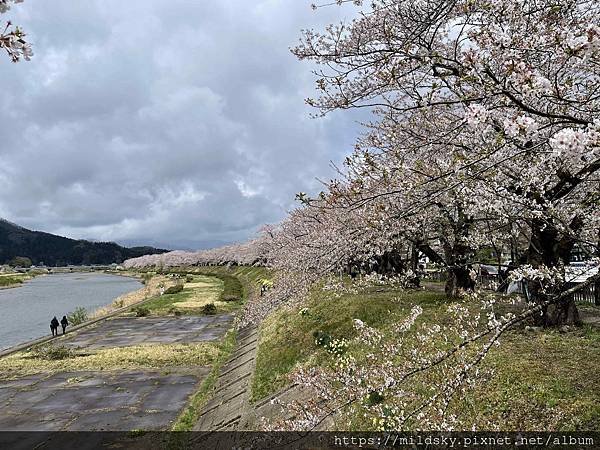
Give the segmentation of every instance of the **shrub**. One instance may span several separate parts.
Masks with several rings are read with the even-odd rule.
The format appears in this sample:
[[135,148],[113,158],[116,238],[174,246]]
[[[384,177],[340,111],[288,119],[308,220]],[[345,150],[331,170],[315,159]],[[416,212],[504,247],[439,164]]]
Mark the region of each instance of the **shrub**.
[[66,316],[68,320],[70,325],[75,326],[83,323],[87,321],[88,319],[88,314],[85,308],[84,308],[80,306]]
[[316,331],[312,334],[315,339],[315,344],[318,346],[327,347],[332,340],[332,338],[328,333],[321,331]]
[[0,286],[8,286],[16,284],[20,284],[24,281],[20,278],[8,276],[6,277],[2,276],[4,277],[0,277]]
[[145,317],[149,315],[150,315],[150,310],[148,307],[144,306],[139,306],[135,308],[134,309],[134,310],[136,317]]
[[70,358],[74,356],[73,351],[69,348],[63,345],[55,346],[50,345],[36,348],[33,352],[34,356],[41,359],[50,360],[61,360]]
[[193,276],[191,275],[187,275],[186,278],[186,282],[192,282],[193,280]]
[[181,292],[183,289],[183,285],[181,284],[177,284],[168,288],[164,291],[164,294],[175,294]]
[[204,305],[201,310],[203,314],[208,315],[213,315],[217,313],[217,309],[214,303],[209,303],[205,305]]
[[182,311],[177,308],[178,307],[173,306],[167,311],[171,314],[175,314],[173,315],[178,316],[182,315]]
[[153,274],[149,273],[144,273],[143,275],[142,273],[142,278],[141,282],[144,284],[147,284],[153,276]]
[[32,263],[31,259],[27,257],[19,256],[17,256],[10,260],[8,264],[13,267],[24,267],[26,268],[31,267]]

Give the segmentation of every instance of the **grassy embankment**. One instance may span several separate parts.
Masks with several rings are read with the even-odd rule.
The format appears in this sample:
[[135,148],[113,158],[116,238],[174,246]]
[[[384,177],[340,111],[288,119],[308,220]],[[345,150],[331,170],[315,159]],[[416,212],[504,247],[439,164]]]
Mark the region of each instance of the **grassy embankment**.
[[24,282],[25,277],[23,276],[14,274],[6,275],[2,274],[4,275],[0,275],[0,288],[14,287],[20,285]]
[[31,271],[27,273],[10,273],[0,274],[0,289],[7,288],[16,287],[22,285],[26,281],[33,278],[39,275],[44,274],[47,272],[37,271]]
[[[467,398],[456,398],[451,404],[451,409],[469,429],[474,425],[479,429],[522,430],[600,430],[600,392],[597,375],[600,364],[600,329],[588,326],[563,333],[552,331],[528,331],[523,327],[510,331],[502,340],[501,346],[492,350],[482,366],[493,370],[494,374],[489,381],[476,387]],[[315,289],[309,301],[304,306],[309,310],[302,315],[299,309],[276,311],[261,326],[257,365],[252,387],[252,400],[257,401],[274,393],[289,383],[288,374],[296,367],[325,366],[332,365],[334,357],[316,344],[313,334],[318,331],[327,333],[333,337],[349,339],[356,335],[351,322],[357,318],[389,335],[390,325],[406,316],[414,304],[420,304],[424,311],[420,320],[430,323],[442,323],[447,320],[444,306],[448,304],[442,293],[429,291],[402,291],[380,287],[361,294],[344,294],[336,299],[332,294]],[[372,429],[373,425],[362,418],[359,409],[349,422],[335,424],[339,429],[364,430]],[[360,357],[369,349],[353,347],[352,352]]]
[[[239,307],[245,302],[250,295],[254,295],[260,288],[260,279],[270,279],[270,274],[266,269],[255,267],[237,267],[229,269],[222,267],[212,267],[193,268],[188,270],[182,269],[177,273],[192,273],[196,276],[204,276],[217,277],[222,283],[223,289],[220,294],[221,299],[236,297],[240,299]],[[203,406],[208,402],[212,395],[222,367],[228,360],[236,345],[236,330],[230,330],[220,344],[218,356],[214,360],[210,373],[203,381],[199,389],[192,397],[187,407],[182,413],[172,427],[172,431],[190,431],[196,423]]]

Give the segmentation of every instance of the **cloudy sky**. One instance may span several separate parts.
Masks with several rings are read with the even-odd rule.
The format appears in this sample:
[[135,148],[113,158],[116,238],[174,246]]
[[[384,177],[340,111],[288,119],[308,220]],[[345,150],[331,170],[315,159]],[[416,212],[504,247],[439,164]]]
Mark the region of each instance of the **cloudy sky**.
[[1,17],[23,27],[34,46],[34,60],[13,65],[6,56],[0,59],[0,159],[0,216],[26,227],[71,237],[183,248],[204,248],[251,237],[261,224],[279,221],[293,205],[296,191],[316,192],[319,187],[316,177],[331,178],[330,160],[339,161],[350,151],[358,131],[357,114],[345,112],[318,119],[309,118],[312,110],[303,100],[315,93],[310,63],[298,61],[288,50],[298,42],[301,28],[322,28],[327,22],[347,20],[352,8],[331,7],[313,11],[308,0],[26,0]]

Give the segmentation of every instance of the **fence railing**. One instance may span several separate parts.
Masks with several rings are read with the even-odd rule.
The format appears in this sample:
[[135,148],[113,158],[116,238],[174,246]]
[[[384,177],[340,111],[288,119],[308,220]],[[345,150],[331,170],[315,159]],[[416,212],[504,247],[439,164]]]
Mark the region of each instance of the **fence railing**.
[[[573,295],[574,301],[581,303],[588,303],[600,306],[600,299],[598,298],[596,293],[597,285],[592,284],[580,290]],[[477,277],[476,285],[481,289],[497,291],[500,285],[500,280],[497,274],[492,274],[480,273]],[[441,282],[446,280],[446,271],[428,271],[423,274],[423,280],[428,281],[436,281]],[[519,282],[511,284],[511,292],[523,295],[526,295],[526,283],[522,282]],[[579,283],[567,283],[565,288],[570,289]]]
[[[596,305],[600,306],[596,297],[596,291],[597,285],[591,284],[573,294],[573,298],[576,302],[596,304]],[[567,288],[573,288],[578,283],[567,283]]]

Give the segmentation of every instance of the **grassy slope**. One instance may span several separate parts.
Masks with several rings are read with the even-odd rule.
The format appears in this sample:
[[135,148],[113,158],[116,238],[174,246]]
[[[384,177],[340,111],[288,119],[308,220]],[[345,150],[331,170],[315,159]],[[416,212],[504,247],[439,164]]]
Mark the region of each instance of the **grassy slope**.
[[[216,385],[221,368],[227,361],[235,348],[237,335],[235,330],[231,330],[221,342],[218,347],[218,353],[213,362],[210,374],[204,379],[199,389],[192,397],[188,405],[180,415],[172,427],[172,431],[191,431],[197,421],[203,406],[209,401]],[[257,290],[259,286],[259,280],[263,278],[269,278],[269,273],[265,268],[242,267],[236,267],[229,269],[222,267],[212,267],[207,267],[182,269],[173,271],[175,273],[189,273],[195,276],[206,276],[217,277],[221,282],[223,289],[220,295],[221,299],[230,296],[238,296],[243,302],[247,300],[248,296]],[[170,448],[179,448],[177,436],[173,434]],[[240,302],[226,302],[232,305],[241,306]]]
[[268,269],[262,267],[234,266],[230,268],[219,266],[204,266],[200,267],[196,267],[176,269],[171,270],[172,273],[189,273],[217,277],[224,283],[223,297],[230,295],[235,295],[240,296],[244,302],[252,292],[256,292],[261,287],[259,283],[261,279],[270,279],[271,275]]
[[22,284],[24,280],[22,276],[14,275],[0,275],[0,287],[7,287],[16,286]]
[[[465,423],[475,425],[481,429],[521,430],[574,429],[600,430],[600,394],[597,377],[600,355],[600,329],[587,327],[567,333],[551,332],[527,332],[523,329],[511,331],[503,340],[501,347],[494,349],[485,362],[486,367],[495,369],[495,376],[465,399],[458,399],[452,407]],[[414,303],[419,303],[424,309],[423,319],[430,321],[443,321],[442,307],[446,302],[441,293],[422,291],[405,292],[390,290],[373,289],[369,294],[347,295],[336,298],[323,292],[314,292],[307,305],[309,315],[300,315],[298,310],[277,311],[262,324],[256,370],[252,388],[252,399],[256,401],[274,393],[288,383],[288,373],[298,365],[315,366],[331,363],[331,356],[315,345],[313,331],[324,331],[337,338],[353,336],[352,319],[358,318],[371,325],[383,330],[396,318],[404,317]],[[368,429],[371,425],[357,418],[348,426],[352,429]]]

